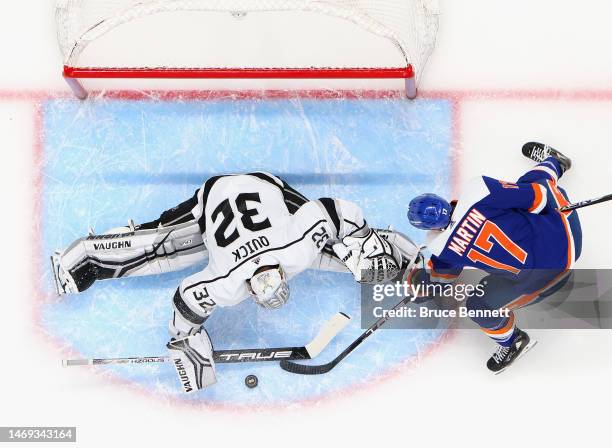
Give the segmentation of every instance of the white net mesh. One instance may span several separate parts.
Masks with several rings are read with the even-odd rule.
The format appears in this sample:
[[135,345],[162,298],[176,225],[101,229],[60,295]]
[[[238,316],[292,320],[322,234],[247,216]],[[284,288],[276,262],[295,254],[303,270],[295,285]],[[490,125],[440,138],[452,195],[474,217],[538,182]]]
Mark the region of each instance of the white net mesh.
[[[350,23],[395,44],[397,57],[392,66],[399,67],[412,64],[418,77],[434,47],[438,24],[437,0],[192,0],[59,0],[57,9],[58,38],[65,64],[72,67],[190,67],[195,68],[232,66],[237,67],[241,65],[239,61],[215,63],[203,57],[201,64],[197,57],[182,59],[173,55],[165,60],[139,60],[135,62],[114,60],[112,55],[99,61],[84,61],[82,57],[85,49],[111,32],[131,25],[142,25],[147,18],[156,17],[176,21],[178,14],[183,14],[185,21],[173,34],[187,33],[186,28],[198,28],[198,22],[193,20],[199,14],[223,13],[244,28],[251,26],[247,23],[251,17],[264,18],[259,26],[250,29],[257,34],[264,34],[277,23],[282,30],[283,15],[292,16],[295,24],[301,20],[294,13],[314,14]],[[344,63],[333,63],[328,59],[317,63],[312,61],[291,61],[292,67],[342,67]],[[183,49],[187,45],[194,45],[194,54],[201,55],[207,51],[197,46],[204,38],[194,38],[187,35],[181,37]],[[222,36],[224,30],[216,30],[214,37],[208,37],[209,48],[231,40],[232,35]],[[156,35],[169,31],[162,21],[156,21]],[[276,40],[282,40],[292,32],[285,29],[276,36]],[[131,37],[124,37],[121,41],[121,50],[130,45]],[[131,36],[135,33],[146,34],[143,27],[135,26]],[[244,45],[253,45],[250,41],[258,36],[241,40]],[[164,38],[159,40],[161,50],[168,40]],[[232,31],[233,24],[223,28]],[[274,17],[271,21],[265,16]],[[318,33],[315,28],[311,33]]]

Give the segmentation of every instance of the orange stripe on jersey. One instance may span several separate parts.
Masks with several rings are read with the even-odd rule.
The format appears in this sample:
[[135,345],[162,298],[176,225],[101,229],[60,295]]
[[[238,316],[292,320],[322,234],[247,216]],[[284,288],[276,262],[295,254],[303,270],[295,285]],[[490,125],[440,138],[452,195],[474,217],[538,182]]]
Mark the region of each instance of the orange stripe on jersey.
[[499,329],[495,330],[492,330],[484,328],[483,329],[484,332],[490,335],[497,335],[505,333],[509,331],[513,327],[515,318],[514,313],[510,312],[510,315],[508,323],[503,327]]
[[446,279],[451,280],[456,278],[460,275],[449,274],[445,274],[439,273],[434,270],[432,261],[430,259],[427,264],[428,269],[429,267],[430,273],[430,277],[437,278]]
[[531,183],[534,193],[534,200],[531,207],[527,210],[530,212],[533,212],[542,206],[544,201],[546,198],[543,193],[540,185],[535,183]]
[[[547,183],[556,202],[558,207],[559,208],[570,205],[569,201],[565,198],[558,188],[556,182],[547,179]],[[564,213],[567,215],[571,214],[574,211],[567,211],[562,213]]]
[[541,293],[561,280],[563,276],[567,275],[568,271],[565,270],[544,286],[535,292],[530,294],[526,294],[521,296],[514,301],[509,303],[506,308],[511,310],[515,309],[520,308],[527,305],[536,299]]
[[[568,240],[566,269],[570,269],[572,267],[574,260],[574,252],[575,254],[573,235],[567,217],[574,212],[572,209],[571,211],[559,212],[562,221],[564,226],[567,239]],[[559,208],[570,204],[568,200],[563,195],[558,188],[555,182],[548,180],[547,183]]]
[[562,221],[565,229],[566,236],[568,241],[567,248],[567,253],[566,270],[571,268],[573,264],[574,260],[574,256],[573,237],[569,223],[567,217],[564,212],[559,212]]
[[497,261],[480,252],[471,248],[467,255],[468,259],[475,263],[479,262],[495,269],[508,271],[516,275],[520,273],[521,270],[510,265],[503,263]]

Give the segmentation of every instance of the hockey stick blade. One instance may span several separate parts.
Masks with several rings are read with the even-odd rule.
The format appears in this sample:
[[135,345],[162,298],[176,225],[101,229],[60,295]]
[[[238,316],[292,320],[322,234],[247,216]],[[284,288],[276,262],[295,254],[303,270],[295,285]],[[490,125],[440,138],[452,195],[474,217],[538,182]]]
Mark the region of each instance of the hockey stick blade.
[[334,337],[346,327],[350,321],[350,316],[340,311],[324,324],[315,338],[305,346],[305,348],[310,358],[314,358],[324,350]]
[[320,365],[313,365],[301,364],[293,362],[289,360],[284,360],[280,362],[281,368],[286,371],[291,373],[303,375],[317,375],[324,374],[332,370],[341,360],[336,358],[332,361],[328,363]]
[[[296,363],[289,359],[285,359],[280,362],[280,367],[284,370],[291,373],[305,375],[317,375],[326,373],[332,370],[337,365],[367,338],[371,335],[388,320],[391,313],[386,313],[355,340],[335,358],[331,361],[325,364],[316,365]],[[407,296],[392,308],[396,310],[411,301],[411,297]]]
[[[213,356],[216,363],[268,362],[286,360],[304,360],[311,359],[318,355],[329,343],[350,321],[350,317],[340,311],[324,324],[315,338],[303,347],[288,347],[218,350],[213,351]],[[170,358],[166,356],[146,356],[142,357],[106,358],[72,359],[62,360],[63,367],[104,365],[115,364],[141,364],[170,362]]]

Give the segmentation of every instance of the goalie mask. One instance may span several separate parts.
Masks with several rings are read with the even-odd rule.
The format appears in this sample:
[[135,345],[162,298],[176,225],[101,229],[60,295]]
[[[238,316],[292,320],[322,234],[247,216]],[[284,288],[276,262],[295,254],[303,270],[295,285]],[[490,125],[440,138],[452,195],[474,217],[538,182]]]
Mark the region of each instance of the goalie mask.
[[274,266],[266,266],[258,269],[247,283],[247,286],[254,298],[254,301],[259,305],[267,309],[276,309],[281,307],[288,301],[290,294],[289,286],[286,280],[286,276],[282,268],[278,265]]

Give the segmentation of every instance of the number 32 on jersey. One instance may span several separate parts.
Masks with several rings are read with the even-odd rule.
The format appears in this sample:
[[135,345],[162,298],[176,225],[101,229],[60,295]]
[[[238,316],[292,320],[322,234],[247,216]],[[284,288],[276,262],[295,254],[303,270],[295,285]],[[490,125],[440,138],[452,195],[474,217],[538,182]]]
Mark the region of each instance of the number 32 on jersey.
[[[261,203],[260,195],[256,192],[252,193],[242,193],[238,194],[234,202],[240,215],[240,220],[245,229],[254,232],[263,230],[271,227],[270,220],[266,217],[259,216],[259,211],[255,208],[250,208],[248,203]],[[215,240],[218,247],[222,248],[226,247],[236,241],[241,236],[237,227],[227,236],[227,230],[234,222],[236,217],[233,210],[229,199],[225,199],[219,203],[212,213],[211,218],[212,222],[216,223],[220,215],[222,216],[220,223],[214,233]]]

